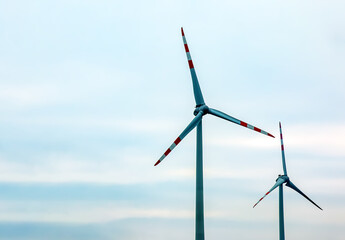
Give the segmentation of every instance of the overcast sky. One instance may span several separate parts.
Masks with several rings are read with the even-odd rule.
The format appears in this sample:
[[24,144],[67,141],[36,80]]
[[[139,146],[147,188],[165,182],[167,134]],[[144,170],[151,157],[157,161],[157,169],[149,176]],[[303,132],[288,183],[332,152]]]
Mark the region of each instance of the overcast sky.
[[159,166],[152,166],[193,118],[194,102],[191,80],[180,31],[183,25],[206,104],[263,129],[278,137],[273,139],[209,115],[203,119],[204,150],[205,235],[207,239],[261,239],[272,240],[278,238],[278,190],[272,193],[253,210],[252,205],[274,185],[277,175],[282,173],[278,121],[282,122],[288,173],[292,182],[325,210],[320,210],[289,188],[284,189],[286,239],[342,240],[345,233],[345,80],[345,2],[340,0],[320,1],[275,0],[253,1],[70,1],[0,1],[0,239],[70,240],[149,239],[194,239],[195,177],[195,131],[191,132]]

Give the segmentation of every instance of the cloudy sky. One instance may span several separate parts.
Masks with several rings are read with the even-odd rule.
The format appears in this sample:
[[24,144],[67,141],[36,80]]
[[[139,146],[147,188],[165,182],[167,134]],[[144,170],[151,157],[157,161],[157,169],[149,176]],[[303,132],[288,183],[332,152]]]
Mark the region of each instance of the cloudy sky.
[[[288,172],[293,182],[325,210],[321,211],[287,187],[284,192],[286,231],[286,239],[327,239],[342,240],[345,233],[345,68],[345,4],[342,0],[236,1],[73,1],[12,1],[0,0],[0,239],[46,239],[87,240],[194,239],[195,131],[191,132],[161,165],[152,166],[193,117],[194,103],[191,80],[179,27],[184,28],[206,103],[231,115],[279,136],[278,122],[282,121]],[[278,191],[273,192],[253,210],[252,205],[275,183],[276,176],[282,172],[279,138],[274,139],[207,115],[204,119],[205,229],[207,239],[278,239]]]

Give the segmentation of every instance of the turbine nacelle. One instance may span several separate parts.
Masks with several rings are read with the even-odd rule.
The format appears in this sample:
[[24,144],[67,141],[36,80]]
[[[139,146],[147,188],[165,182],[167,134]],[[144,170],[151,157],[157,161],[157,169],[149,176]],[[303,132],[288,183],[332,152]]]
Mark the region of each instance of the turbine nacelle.
[[279,173],[277,180],[276,178],[276,182],[280,179],[284,181],[284,182],[288,182],[289,181],[289,177],[286,175],[280,175]]

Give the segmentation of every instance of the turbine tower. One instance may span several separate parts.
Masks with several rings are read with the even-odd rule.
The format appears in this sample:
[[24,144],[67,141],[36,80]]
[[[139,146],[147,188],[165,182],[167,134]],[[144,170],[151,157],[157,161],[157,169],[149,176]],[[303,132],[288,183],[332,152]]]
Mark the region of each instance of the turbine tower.
[[287,170],[286,166],[284,150],[283,139],[282,131],[281,127],[281,123],[279,121],[280,134],[281,144],[282,162],[284,175],[278,175],[278,177],[276,180],[276,184],[258,201],[253,207],[253,208],[271,192],[276,188],[279,187],[279,240],[285,240],[284,221],[283,199],[283,184],[286,183],[285,186],[289,187],[296,191],[296,192],[300,194],[321,210],[323,210],[322,209],[299,189],[292,183],[287,174]]
[[166,151],[159,159],[154,166],[158,165],[182,140],[185,137],[196,127],[197,128],[196,141],[196,191],[195,232],[195,240],[204,240],[204,215],[203,192],[203,163],[202,130],[202,119],[205,114],[210,114],[215,116],[229,121],[271,137],[275,137],[269,133],[226,114],[222,112],[215,109],[210,108],[205,104],[203,96],[200,87],[187,43],[184,33],[183,28],[181,28],[181,31],[188,62],[192,79],[193,89],[196,106],[194,112],[195,117],[190,123]]

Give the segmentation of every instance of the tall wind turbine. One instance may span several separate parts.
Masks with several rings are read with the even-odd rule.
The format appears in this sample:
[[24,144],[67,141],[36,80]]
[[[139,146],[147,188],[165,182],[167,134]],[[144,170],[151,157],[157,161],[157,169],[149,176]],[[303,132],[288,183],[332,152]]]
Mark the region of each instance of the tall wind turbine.
[[279,187],[279,240],[284,240],[285,238],[284,225],[284,219],[283,200],[283,184],[286,183],[285,186],[289,187],[296,191],[296,192],[300,194],[321,210],[323,210],[322,209],[292,183],[287,174],[287,170],[286,167],[284,150],[283,139],[282,131],[281,127],[281,123],[279,121],[280,135],[281,142],[282,162],[284,174],[285,175],[278,175],[278,177],[276,180],[276,184],[258,201],[253,207],[253,208],[271,192],[276,188]]
[[196,142],[197,140],[196,147],[196,209],[195,216],[196,220],[195,227],[195,240],[204,240],[204,215],[203,192],[203,162],[202,139],[202,119],[205,114],[210,114],[229,121],[258,132],[271,137],[275,137],[274,136],[260,129],[235,118],[215,109],[209,108],[205,103],[196,74],[196,72],[192,60],[184,33],[183,28],[181,28],[181,31],[188,62],[191,74],[192,79],[194,96],[196,104],[194,112],[195,117],[190,123],[166,151],[159,159],[154,166],[158,165],[182,140],[187,135],[197,126]]

